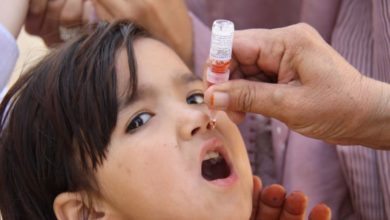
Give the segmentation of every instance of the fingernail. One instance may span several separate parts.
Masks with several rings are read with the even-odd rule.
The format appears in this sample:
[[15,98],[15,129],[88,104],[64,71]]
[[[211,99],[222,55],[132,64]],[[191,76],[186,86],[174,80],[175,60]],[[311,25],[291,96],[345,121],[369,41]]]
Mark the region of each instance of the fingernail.
[[263,203],[269,206],[274,208],[278,208],[282,207],[286,196],[286,192],[284,188],[282,186],[275,184],[273,184],[265,188],[261,195],[261,199]]
[[223,110],[227,109],[229,102],[229,95],[227,93],[221,92],[214,92],[211,97],[210,104],[211,107],[217,109]]
[[285,210],[290,213],[295,215],[299,215],[305,212],[305,208],[307,205],[308,199],[306,195],[302,192],[298,191],[294,191],[288,196],[287,197],[285,205]]

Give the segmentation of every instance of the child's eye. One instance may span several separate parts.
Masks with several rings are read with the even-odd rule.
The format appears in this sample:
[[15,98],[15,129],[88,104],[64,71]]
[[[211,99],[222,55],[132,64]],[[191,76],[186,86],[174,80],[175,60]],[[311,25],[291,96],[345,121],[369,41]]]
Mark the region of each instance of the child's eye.
[[133,118],[129,124],[126,130],[126,132],[133,132],[138,128],[142,126],[148,122],[153,116],[153,114],[145,112],[142,112]]
[[201,93],[197,93],[193,94],[188,97],[187,98],[186,100],[188,104],[203,104],[204,102],[204,95]]

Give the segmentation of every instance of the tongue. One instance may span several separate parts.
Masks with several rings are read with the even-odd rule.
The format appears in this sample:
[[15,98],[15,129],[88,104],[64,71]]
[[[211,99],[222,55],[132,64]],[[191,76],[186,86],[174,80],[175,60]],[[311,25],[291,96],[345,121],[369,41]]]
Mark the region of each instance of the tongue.
[[230,174],[230,169],[225,160],[221,157],[217,158],[215,158],[203,161],[202,164],[202,175],[206,180],[210,181],[218,179],[222,179],[227,178]]

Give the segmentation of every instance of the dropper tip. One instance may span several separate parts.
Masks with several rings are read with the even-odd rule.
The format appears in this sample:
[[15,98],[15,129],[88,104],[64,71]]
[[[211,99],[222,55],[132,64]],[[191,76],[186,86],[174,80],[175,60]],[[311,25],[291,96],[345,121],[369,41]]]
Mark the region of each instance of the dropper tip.
[[210,126],[210,129],[215,129],[216,125],[216,119],[211,119],[209,126]]

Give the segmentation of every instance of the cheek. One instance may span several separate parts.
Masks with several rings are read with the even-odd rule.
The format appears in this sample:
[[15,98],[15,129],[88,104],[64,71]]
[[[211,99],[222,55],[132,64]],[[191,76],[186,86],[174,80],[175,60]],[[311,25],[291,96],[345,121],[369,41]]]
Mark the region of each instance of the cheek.
[[247,156],[245,145],[241,134],[239,129],[235,123],[231,120],[229,118],[225,112],[220,112],[218,116],[218,125],[217,123],[218,129],[222,134],[230,140],[228,141],[232,144],[231,148],[235,151],[234,154],[237,155],[244,157],[248,157]]
[[[159,141],[161,142],[133,145],[132,149],[129,147],[123,148],[117,146],[116,150],[109,151],[106,161],[98,172],[98,181],[101,186],[101,192],[103,199],[109,203],[125,219],[145,219],[145,216],[152,216],[148,219],[161,219],[161,216],[174,216],[178,214],[177,204],[185,204],[190,203],[197,188],[196,181],[194,181],[193,165],[189,161],[176,144]],[[192,209],[181,208],[187,212]],[[178,219],[176,218],[167,218],[170,219]],[[149,212],[153,209],[153,213]]]
[[221,114],[218,126],[222,133],[228,138],[231,145],[228,145],[233,153],[233,159],[239,170],[241,176],[244,180],[244,182],[252,185],[252,173],[248,155],[241,133],[236,124],[231,121],[228,117],[226,113],[221,112]]
[[109,153],[103,169],[104,173],[109,176],[116,179],[126,179],[127,182],[136,182],[140,180],[146,181],[153,178],[148,178],[148,176],[152,176],[159,175],[159,170],[164,170],[164,159],[169,163],[173,160],[175,160],[175,154],[171,150],[174,146],[164,143],[152,143],[145,141],[145,143],[132,144],[124,147],[120,146],[114,151],[110,151]]
[[[150,142],[144,141],[130,146],[110,146],[113,150],[108,152],[107,159],[101,168],[98,173],[98,180],[101,184],[105,195],[109,197],[112,195],[126,195],[134,201],[138,200],[133,198],[145,198],[152,196],[158,199],[158,195],[163,187],[167,191],[173,191],[179,175],[184,175],[182,158],[179,154],[177,145],[171,143],[155,142]],[[128,203],[130,201],[120,201]]]

